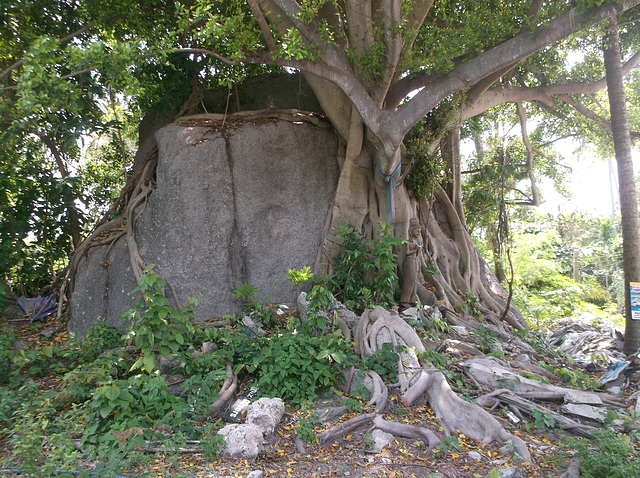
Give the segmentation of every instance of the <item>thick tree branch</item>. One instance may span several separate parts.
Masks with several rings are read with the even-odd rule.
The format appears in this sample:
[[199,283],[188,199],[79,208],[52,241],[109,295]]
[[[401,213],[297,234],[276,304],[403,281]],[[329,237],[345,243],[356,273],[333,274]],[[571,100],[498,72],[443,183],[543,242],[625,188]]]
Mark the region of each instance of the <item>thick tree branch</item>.
[[[86,32],[87,28],[88,27],[84,26],[79,29],[64,37],[59,39],[58,41],[60,45],[63,45],[74,38],[83,33]],[[24,62],[24,58],[22,58],[4,70],[0,74],[0,80],[4,78],[10,74],[13,70],[21,66]]]
[[401,21],[400,0],[384,0],[382,6],[382,12],[384,20],[384,34],[385,46],[384,65],[382,71],[382,78],[373,94],[374,101],[379,108],[383,107],[385,96],[396,74],[397,67],[400,60],[403,46],[403,39],[400,30]]
[[514,63],[568,36],[580,27],[599,23],[640,4],[640,0],[627,0],[615,5],[609,5],[580,12],[576,7],[543,25],[535,32],[523,32],[467,62],[457,65],[448,76],[442,78],[432,77],[425,77],[421,84],[425,87],[407,103],[398,110],[398,114],[382,116],[383,125],[381,129],[386,132],[385,136],[390,140],[400,141],[413,125],[444,98],[455,92],[470,87],[493,73]]
[[276,52],[277,46],[270,29],[262,12],[256,1],[257,0],[247,0],[247,4],[248,3],[258,24],[268,48],[272,52]]
[[[572,94],[592,94],[605,88],[607,83],[604,77],[599,80],[590,82],[572,82],[546,85],[535,87],[521,87],[510,85],[502,85],[494,87],[487,91],[474,103],[463,108],[461,116],[465,119],[473,117],[505,102],[538,101],[551,106],[555,104],[553,97]],[[640,51],[637,51],[623,66],[623,74],[627,75],[640,65]]]

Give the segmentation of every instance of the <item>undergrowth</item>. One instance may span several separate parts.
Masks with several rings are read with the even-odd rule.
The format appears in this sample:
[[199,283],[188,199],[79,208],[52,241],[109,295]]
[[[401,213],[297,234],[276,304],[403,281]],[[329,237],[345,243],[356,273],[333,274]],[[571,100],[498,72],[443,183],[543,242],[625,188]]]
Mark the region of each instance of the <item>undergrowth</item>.
[[[141,295],[136,307],[122,316],[128,325],[124,334],[113,327],[98,322],[88,331],[84,341],[72,340],[59,344],[18,351],[12,350],[15,334],[7,333],[0,336],[0,438],[9,442],[12,450],[11,464],[21,469],[24,477],[54,475],[57,469],[76,471],[81,460],[97,460],[99,476],[110,476],[146,463],[151,458],[143,451],[150,446],[177,449],[189,440],[200,440],[202,451],[214,457],[224,442],[216,433],[223,422],[207,415],[209,405],[215,401],[226,374],[226,364],[231,362],[240,383],[252,383],[259,388],[262,396],[279,397],[292,407],[304,407],[325,390],[335,390],[343,379],[341,370],[351,365],[375,369],[386,375],[397,356],[383,351],[364,365],[324,309],[336,302],[325,281],[303,271],[289,271],[295,281],[312,281],[307,318],[304,324],[295,316],[280,317],[269,307],[252,300],[255,289],[246,284],[238,291],[246,300],[248,313],[269,332],[262,338],[241,327],[241,316],[229,316],[231,324],[222,329],[193,327],[197,299],[191,297],[180,310],[174,309],[162,292],[167,283],[150,269],[143,274],[136,291]],[[183,380],[180,393],[173,392],[158,367],[161,356]],[[299,432],[310,441],[309,415],[305,414]],[[193,353],[205,342],[216,344],[215,351],[205,354]],[[42,389],[39,380],[45,376],[56,385]]]

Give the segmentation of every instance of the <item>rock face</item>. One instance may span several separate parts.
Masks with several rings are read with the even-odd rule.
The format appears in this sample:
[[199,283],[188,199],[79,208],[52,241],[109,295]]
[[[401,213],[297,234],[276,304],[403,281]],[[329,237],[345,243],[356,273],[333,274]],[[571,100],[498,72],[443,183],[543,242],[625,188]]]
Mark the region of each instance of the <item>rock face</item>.
[[[246,282],[258,288],[256,299],[269,302],[295,301],[297,289],[286,279],[286,269],[314,266],[321,239],[322,228],[338,180],[337,141],[332,131],[305,123],[273,120],[239,124],[223,130],[218,123],[199,116],[166,126],[156,133],[159,154],[156,175],[157,186],[136,222],[136,238],[144,263],[154,264],[154,271],[173,285],[181,302],[192,294],[205,293],[196,312],[196,321],[239,311],[241,305],[233,295],[234,289]],[[135,306],[135,297],[129,293],[136,287],[130,264],[127,245],[124,237],[113,246],[91,248],[79,266],[72,295],[69,329],[82,337],[99,316],[122,330],[125,326],[120,315]]]

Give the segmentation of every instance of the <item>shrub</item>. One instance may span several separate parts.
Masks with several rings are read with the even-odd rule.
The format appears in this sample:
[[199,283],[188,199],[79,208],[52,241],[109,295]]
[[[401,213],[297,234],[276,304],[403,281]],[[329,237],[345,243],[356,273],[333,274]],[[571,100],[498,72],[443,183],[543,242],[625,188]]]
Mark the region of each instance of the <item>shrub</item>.
[[399,289],[399,282],[396,266],[396,255],[393,251],[394,247],[404,243],[405,239],[392,237],[391,226],[381,223],[381,236],[374,240],[366,240],[362,234],[350,225],[342,226],[337,236],[343,239],[340,252],[333,267],[333,274],[330,281],[330,285],[336,297],[344,303],[349,309],[361,309],[371,308],[375,305],[389,306],[395,303],[395,296]]

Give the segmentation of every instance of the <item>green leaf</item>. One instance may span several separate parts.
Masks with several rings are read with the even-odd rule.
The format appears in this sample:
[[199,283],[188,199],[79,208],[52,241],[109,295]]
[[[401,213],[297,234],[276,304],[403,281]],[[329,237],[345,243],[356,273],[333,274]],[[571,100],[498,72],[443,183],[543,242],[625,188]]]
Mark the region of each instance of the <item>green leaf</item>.
[[143,358],[143,367],[142,367],[145,371],[150,372],[155,368],[155,354],[151,353],[149,354],[145,354]]
[[117,399],[120,395],[120,389],[117,385],[112,385],[107,387],[104,393],[105,396],[111,401],[113,401]]
[[103,419],[107,418],[113,409],[113,407],[109,405],[110,404],[106,402],[101,405],[101,406],[99,411],[101,416]]

